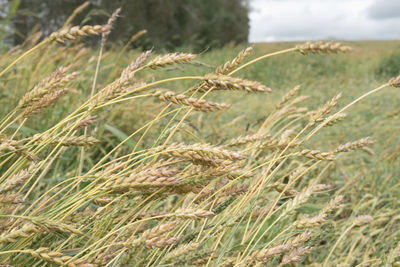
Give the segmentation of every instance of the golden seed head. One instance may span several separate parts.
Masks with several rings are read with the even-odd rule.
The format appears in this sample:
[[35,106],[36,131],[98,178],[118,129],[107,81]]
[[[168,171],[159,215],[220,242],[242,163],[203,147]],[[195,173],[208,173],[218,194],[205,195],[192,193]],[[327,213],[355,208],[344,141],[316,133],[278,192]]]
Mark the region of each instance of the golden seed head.
[[181,237],[164,237],[158,236],[151,239],[149,239],[144,242],[146,247],[153,248],[162,248],[175,244],[180,241]]
[[291,99],[293,98],[296,93],[300,90],[301,86],[299,85],[297,85],[283,96],[278,104],[277,103],[276,109],[281,109],[285,103],[286,103]]
[[223,103],[220,104],[209,101],[207,101],[203,99],[199,99],[191,97],[181,94],[177,94],[171,91],[165,91],[159,90],[152,95],[157,97],[162,101],[167,102],[171,102],[175,104],[181,104],[186,106],[190,106],[197,110],[205,112],[212,112],[229,108],[231,106],[230,105]]
[[89,35],[97,35],[101,33],[108,32],[110,31],[111,26],[109,25],[96,25],[92,26],[88,25],[86,25],[82,27],[76,26],[69,28],[64,28],[57,31],[53,33],[48,37],[50,41],[55,41],[59,43],[64,43],[66,39],[70,40],[74,40],[78,37],[83,37]]
[[228,150],[218,147],[213,146],[209,144],[200,144],[186,145],[182,143],[174,143],[166,147],[160,147],[153,150],[158,151],[165,155],[191,160],[194,163],[209,165],[213,165],[217,166],[222,163],[221,160],[226,161],[226,160],[230,161],[243,160],[246,156],[238,152]]
[[164,67],[168,65],[175,64],[180,64],[187,63],[191,61],[197,57],[197,55],[188,53],[170,53],[172,54],[167,54],[162,56],[158,56],[147,64],[146,67],[153,69],[155,69],[159,67]]
[[306,157],[310,159],[322,160],[331,161],[335,161],[335,157],[333,153],[327,152],[322,152],[318,150],[312,150],[306,149],[299,152],[294,153],[293,156],[302,156]]
[[243,62],[245,58],[249,56],[252,52],[253,51],[253,47],[247,47],[247,48],[239,52],[239,53],[236,58],[235,58],[231,61],[226,62],[223,66],[220,66],[217,68],[215,73],[218,74],[227,75],[232,71],[237,68],[237,66]]
[[227,145],[228,146],[238,146],[246,144],[264,140],[270,138],[270,135],[268,134],[252,134],[254,135],[241,136],[230,141]]
[[54,103],[62,96],[66,94],[68,90],[69,89],[65,88],[54,92],[52,92],[46,95],[40,100],[36,102],[29,106],[24,110],[23,115],[26,118],[34,114],[38,114],[39,113],[44,109],[48,107]]
[[297,229],[303,229],[312,228],[316,227],[325,222],[326,222],[326,219],[327,215],[323,213],[311,218],[307,217],[295,222],[294,225]]
[[365,225],[366,225],[372,222],[375,219],[372,216],[368,215],[361,215],[357,217],[356,217],[354,221],[354,225],[359,227]]
[[335,54],[339,52],[346,53],[351,52],[354,50],[350,47],[344,45],[340,43],[324,42],[323,41],[319,42],[311,43],[313,42],[307,42],[304,44],[296,46],[297,49],[301,54],[306,55],[310,53],[316,54],[321,53],[325,54],[330,53],[335,53]]
[[366,137],[353,142],[349,142],[345,144],[339,145],[337,149],[333,152],[337,153],[342,152],[347,152],[355,150],[369,146],[375,143],[370,137]]
[[98,116],[96,115],[89,115],[89,116],[80,121],[75,127],[74,130],[76,130],[80,129],[84,127],[86,127],[96,122],[98,118]]
[[168,222],[157,226],[153,228],[146,230],[139,239],[140,241],[144,240],[149,239],[163,235],[163,234],[171,232],[180,222],[180,220],[176,220],[174,221]]
[[325,119],[326,123],[325,123],[324,127],[328,127],[336,124],[344,120],[347,116],[347,114],[343,113],[338,113],[340,114],[330,116]]
[[68,68],[66,67],[60,67],[46,78],[39,83],[32,89],[24,95],[22,99],[20,100],[17,108],[22,109],[31,106],[36,103],[41,101],[47,95],[64,89],[65,85],[75,79],[80,72],[74,72],[67,74]]
[[121,10],[121,8],[119,8],[115,10],[110,17],[107,23],[107,26],[109,26],[107,31],[102,32],[102,44],[103,46],[108,38],[108,37],[111,32],[112,27],[115,22],[116,21]]
[[291,251],[287,254],[284,255],[280,264],[279,263],[279,267],[285,266],[285,265],[298,262],[302,259],[302,257],[311,252],[311,248],[307,246],[308,247],[302,247],[296,248]]
[[395,87],[400,87],[400,76],[399,76],[395,78],[391,78],[389,81],[389,85]]
[[178,209],[174,214],[176,217],[184,219],[193,219],[193,220],[211,217],[215,215],[214,212],[205,210],[187,209]]
[[19,238],[24,238],[28,237],[32,234],[37,233],[39,232],[39,228],[34,225],[30,223],[26,223],[20,228],[15,228],[11,230],[11,231],[7,233],[3,233],[0,237],[0,244],[3,243],[12,243],[17,242]]
[[257,81],[252,81],[244,79],[231,77],[224,75],[208,74],[203,78],[205,85],[199,89],[201,91],[216,90],[238,90],[250,92],[271,92],[272,90],[264,85]]

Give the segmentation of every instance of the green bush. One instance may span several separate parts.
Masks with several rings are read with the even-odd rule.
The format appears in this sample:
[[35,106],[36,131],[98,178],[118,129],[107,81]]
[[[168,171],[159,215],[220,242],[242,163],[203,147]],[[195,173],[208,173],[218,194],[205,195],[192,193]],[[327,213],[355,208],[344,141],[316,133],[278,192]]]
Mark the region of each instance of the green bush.
[[382,59],[375,72],[378,78],[381,78],[386,79],[392,77],[398,76],[400,73],[400,51],[397,51],[391,55],[383,59]]

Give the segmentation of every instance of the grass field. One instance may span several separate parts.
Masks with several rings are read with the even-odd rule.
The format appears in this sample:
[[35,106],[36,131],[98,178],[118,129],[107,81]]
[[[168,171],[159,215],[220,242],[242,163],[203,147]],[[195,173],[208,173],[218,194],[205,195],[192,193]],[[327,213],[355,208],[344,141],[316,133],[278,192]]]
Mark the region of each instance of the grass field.
[[[344,42],[355,50],[351,53],[302,54],[295,50],[261,60],[234,73],[235,81],[223,75],[206,76],[220,66],[236,57],[245,46],[230,46],[204,53],[193,59],[191,54],[173,54],[153,60],[159,51],[134,66],[130,62],[145,56],[142,52],[119,47],[104,49],[95,80],[99,49],[86,48],[78,41],[61,46],[50,41],[25,57],[0,77],[1,148],[0,163],[0,224],[0,262],[14,266],[39,266],[48,264],[71,266],[287,266],[294,264],[317,266],[396,266],[400,264],[400,95],[399,88],[385,84],[400,73],[400,50],[400,41]],[[256,44],[240,66],[263,55],[295,47],[298,43]],[[35,45],[29,42],[0,56],[0,71]],[[337,117],[329,117],[354,100],[383,84],[388,85],[349,107],[344,118],[328,127],[321,127]],[[185,95],[175,98],[154,92],[167,89]],[[238,66],[225,66],[223,74],[237,70]],[[51,75],[61,65],[69,68]],[[299,92],[291,90],[301,84]],[[269,94],[263,84],[273,90]]]

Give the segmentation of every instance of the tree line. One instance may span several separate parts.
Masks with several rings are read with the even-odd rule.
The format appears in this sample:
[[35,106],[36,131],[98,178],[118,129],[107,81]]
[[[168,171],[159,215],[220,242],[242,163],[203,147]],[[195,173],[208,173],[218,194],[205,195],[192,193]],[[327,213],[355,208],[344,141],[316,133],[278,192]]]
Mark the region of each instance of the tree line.
[[[247,41],[249,29],[248,6],[248,0],[117,0],[113,1],[105,0],[90,0],[90,5],[73,19],[73,25],[88,24],[102,24],[106,22],[109,15],[118,7],[122,7],[121,14],[114,27],[110,40],[119,43],[126,43],[136,33],[141,30],[146,29],[148,33],[135,44],[144,47],[153,47],[171,49],[188,45],[203,49],[211,47],[218,47],[230,42],[238,43]],[[0,6],[7,6],[8,10],[15,3],[19,5],[6,29],[3,29],[13,33],[8,35],[8,40],[16,44],[22,43],[35,27],[40,29],[45,35],[60,28],[69,16],[85,0],[0,0]],[[3,10],[0,14],[4,21],[8,14]]]

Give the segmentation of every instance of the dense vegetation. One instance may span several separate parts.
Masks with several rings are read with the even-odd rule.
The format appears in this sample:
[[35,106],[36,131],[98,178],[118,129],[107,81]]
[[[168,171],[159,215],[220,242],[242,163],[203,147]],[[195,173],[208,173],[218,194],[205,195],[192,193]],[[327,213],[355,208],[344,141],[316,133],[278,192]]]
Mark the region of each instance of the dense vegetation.
[[172,1],[162,0],[109,1],[101,0],[84,1],[58,0],[20,0],[8,1],[0,0],[0,6],[3,1],[3,10],[12,10],[12,5],[16,6],[13,12],[8,12],[0,15],[4,18],[11,16],[8,22],[8,42],[13,41],[15,45],[21,44],[25,38],[39,30],[46,35],[62,27],[69,15],[81,4],[87,3],[81,11],[72,21],[73,25],[86,24],[96,24],[103,23],[116,8],[122,7],[120,17],[114,26],[114,30],[109,38],[109,42],[127,43],[138,31],[147,30],[148,34],[133,44],[137,47],[171,49],[178,47],[188,46],[199,51],[209,48],[219,47],[230,42],[238,43],[247,41],[249,28],[248,9],[247,0],[204,0],[200,1],[184,0],[176,0]]
[[399,98],[400,78],[388,78],[377,74],[384,61],[398,50],[400,42],[376,42],[352,43],[355,52],[347,45],[320,42],[303,44],[279,43],[249,47],[225,47],[200,56],[188,53],[158,54],[154,51],[143,52],[115,46],[96,49],[85,47],[82,38],[86,35],[102,35],[103,45],[111,28],[107,25],[66,28],[51,34],[40,43],[34,36],[0,56],[1,119],[0,124],[0,262],[6,266],[36,266],[47,264],[66,266],[289,266],[296,263],[319,266],[382,266],[400,264],[399,230],[400,119]]

